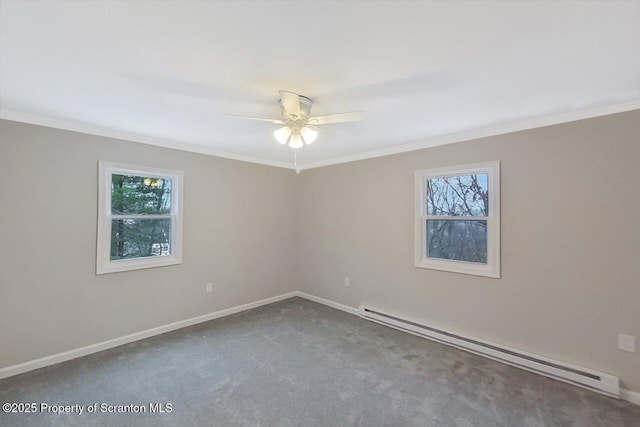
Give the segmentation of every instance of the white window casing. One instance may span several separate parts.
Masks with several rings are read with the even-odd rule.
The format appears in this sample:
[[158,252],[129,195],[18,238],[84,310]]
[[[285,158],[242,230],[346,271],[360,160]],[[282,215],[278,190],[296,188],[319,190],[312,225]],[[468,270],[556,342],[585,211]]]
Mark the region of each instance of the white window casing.
[[[98,189],[98,215],[97,238],[96,271],[97,275],[178,264],[182,263],[183,193],[183,172],[178,171],[100,161],[99,166]],[[119,219],[146,220],[160,219],[171,220],[170,254],[162,256],[150,256],[127,259],[111,260],[111,229],[113,220]],[[112,176],[115,174],[171,180],[171,207],[170,212],[163,214],[112,214]]]
[[[415,249],[415,267],[497,278],[500,278],[500,161],[489,162],[420,170],[415,171],[415,229],[414,233]],[[487,180],[488,190],[488,214],[484,216],[457,216],[429,215],[426,201],[428,180],[484,174],[488,176]],[[429,257],[427,253],[427,223],[429,221],[486,221],[487,227],[487,244],[486,263],[475,262]]]

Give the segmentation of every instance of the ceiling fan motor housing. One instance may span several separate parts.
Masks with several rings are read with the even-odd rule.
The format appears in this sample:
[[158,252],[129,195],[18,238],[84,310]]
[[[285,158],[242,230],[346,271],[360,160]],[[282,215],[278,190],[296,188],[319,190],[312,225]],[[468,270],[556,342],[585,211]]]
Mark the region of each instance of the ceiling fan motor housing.
[[282,115],[288,120],[294,121],[299,120],[306,120],[310,116],[310,112],[313,104],[313,101],[309,98],[305,96],[299,95],[300,113],[300,117],[295,117],[297,116],[290,114],[288,116],[281,98],[279,101],[281,107]]

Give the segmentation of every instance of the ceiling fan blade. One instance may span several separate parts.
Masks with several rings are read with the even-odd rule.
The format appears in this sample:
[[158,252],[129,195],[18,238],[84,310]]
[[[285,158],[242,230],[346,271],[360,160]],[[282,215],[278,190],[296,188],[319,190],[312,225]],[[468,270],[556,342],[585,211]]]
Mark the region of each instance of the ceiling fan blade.
[[345,113],[341,113],[321,116],[312,117],[308,119],[308,123],[316,125],[322,125],[324,124],[339,123],[357,121],[364,120],[365,116],[363,112],[349,112]]
[[282,124],[286,123],[283,120],[275,119],[260,118],[252,117],[240,116],[223,114],[224,117],[239,119],[242,119],[258,121],[269,122],[275,124]]
[[294,116],[297,118],[301,118],[300,103],[300,99],[299,95],[288,91],[280,90],[280,94],[281,100],[284,110],[286,116]]

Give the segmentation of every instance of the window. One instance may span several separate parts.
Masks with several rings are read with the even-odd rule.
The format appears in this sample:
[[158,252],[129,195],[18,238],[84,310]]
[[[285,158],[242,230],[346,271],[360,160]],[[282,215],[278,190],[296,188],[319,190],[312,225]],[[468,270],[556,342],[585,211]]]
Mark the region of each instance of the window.
[[176,264],[182,263],[182,172],[101,162],[99,166],[97,256],[97,274],[101,274]]
[[500,278],[500,210],[499,161],[455,167],[421,170],[415,172],[415,201],[416,205],[415,244],[415,267]]

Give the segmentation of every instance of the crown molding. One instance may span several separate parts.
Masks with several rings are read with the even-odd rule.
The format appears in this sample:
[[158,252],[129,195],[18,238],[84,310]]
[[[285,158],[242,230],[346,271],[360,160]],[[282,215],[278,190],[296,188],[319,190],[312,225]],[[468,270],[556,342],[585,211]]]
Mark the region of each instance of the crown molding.
[[138,134],[79,122],[36,115],[22,112],[4,109],[0,109],[0,119],[25,123],[105,137],[157,146],[161,147],[208,155],[228,159],[260,164],[282,168],[293,169],[291,164],[240,154],[227,152],[204,146],[148,136]]
[[346,156],[298,165],[301,170],[311,169],[379,157],[423,149],[437,146],[466,141],[542,127],[613,114],[640,109],[640,100],[581,110],[536,117],[515,122],[503,124],[425,140]]
[[125,140],[168,148],[186,151],[235,160],[295,170],[298,174],[303,170],[311,169],[413,151],[438,146],[548,126],[618,113],[640,109],[640,100],[581,110],[536,117],[515,122],[492,126],[401,145],[318,161],[301,164],[294,168],[291,164],[250,156],[222,151],[209,147],[141,135],[124,131],[72,121],[48,117],[4,109],[0,109],[0,118],[8,120],[72,131],[88,134]]

